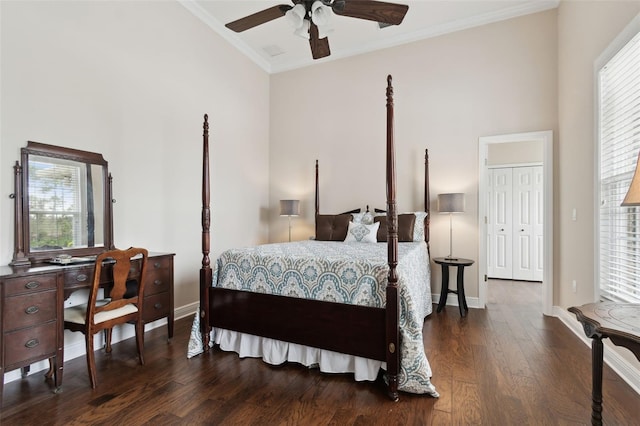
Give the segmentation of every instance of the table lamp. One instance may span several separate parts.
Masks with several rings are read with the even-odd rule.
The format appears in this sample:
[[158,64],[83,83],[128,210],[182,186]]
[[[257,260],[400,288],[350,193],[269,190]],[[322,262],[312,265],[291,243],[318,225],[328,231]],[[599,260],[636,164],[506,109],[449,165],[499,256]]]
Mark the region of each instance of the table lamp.
[[289,242],[291,242],[291,216],[299,216],[299,200],[280,200],[280,216],[288,216],[289,224]]
[[437,195],[438,209],[439,213],[448,213],[450,220],[450,246],[449,255],[444,258],[452,261],[457,259],[452,256],[452,213],[460,213],[464,212],[465,206],[464,193],[445,193]]

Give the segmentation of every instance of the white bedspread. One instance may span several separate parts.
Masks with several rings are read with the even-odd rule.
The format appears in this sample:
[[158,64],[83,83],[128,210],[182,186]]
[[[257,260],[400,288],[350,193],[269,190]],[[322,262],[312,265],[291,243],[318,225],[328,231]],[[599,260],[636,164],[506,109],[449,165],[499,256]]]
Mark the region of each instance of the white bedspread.
[[[301,241],[296,243],[271,244],[242,249],[228,250],[219,256],[214,269],[214,286],[265,293],[377,307],[385,307],[385,290],[388,272],[386,243],[371,244],[316,241]],[[432,311],[429,264],[427,248],[424,242],[399,244],[398,284],[400,301],[400,313],[401,367],[399,377],[399,390],[439,396],[430,381],[431,369],[424,351],[422,332],[424,318]],[[280,364],[286,361],[297,362],[307,366],[318,366],[322,372],[353,372],[356,380],[375,380],[379,369],[385,367],[385,363],[367,359],[246,334],[217,329],[212,332],[211,344],[219,344],[221,349],[235,351],[242,357],[260,357],[272,364]],[[188,352],[189,358],[203,351],[202,342],[199,332],[199,317],[195,315]]]

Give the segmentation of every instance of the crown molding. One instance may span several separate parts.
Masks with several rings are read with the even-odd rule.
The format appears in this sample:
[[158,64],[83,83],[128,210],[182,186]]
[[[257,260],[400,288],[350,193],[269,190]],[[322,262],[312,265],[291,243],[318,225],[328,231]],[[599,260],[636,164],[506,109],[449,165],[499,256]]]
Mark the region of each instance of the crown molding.
[[255,63],[266,72],[270,74],[272,73],[271,64],[264,58],[258,54],[237,36],[220,22],[212,16],[194,0],[177,0],[178,2],[196,17],[202,21],[224,39]]
[[454,21],[417,31],[366,44],[362,44],[355,48],[332,51],[331,56],[318,60],[307,59],[298,61],[290,61],[278,64],[273,64],[257,53],[232,32],[200,6],[196,0],[177,0],[183,6],[241,52],[253,61],[265,71],[270,74],[274,74],[341,59],[422,40],[518,17],[557,8],[561,0],[531,1],[496,11]]

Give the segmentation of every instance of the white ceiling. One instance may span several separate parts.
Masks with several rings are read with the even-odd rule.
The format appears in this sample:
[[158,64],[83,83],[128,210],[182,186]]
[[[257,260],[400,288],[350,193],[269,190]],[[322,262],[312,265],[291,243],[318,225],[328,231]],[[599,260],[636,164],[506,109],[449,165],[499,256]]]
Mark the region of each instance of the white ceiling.
[[[329,36],[331,56],[318,60],[312,59],[308,41],[293,34],[293,29],[284,17],[266,23],[240,33],[236,33],[226,28],[225,24],[278,4],[292,5],[291,0],[179,0],[182,5],[269,73],[275,73],[390,47],[410,42],[549,9],[557,7],[559,0],[434,0],[403,1],[385,0],[410,5],[407,14],[400,25],[380,29],[376,22],[333,15],[332,24],[334,30]],[[267,50],[275,50],[282,52],[272,57]]]

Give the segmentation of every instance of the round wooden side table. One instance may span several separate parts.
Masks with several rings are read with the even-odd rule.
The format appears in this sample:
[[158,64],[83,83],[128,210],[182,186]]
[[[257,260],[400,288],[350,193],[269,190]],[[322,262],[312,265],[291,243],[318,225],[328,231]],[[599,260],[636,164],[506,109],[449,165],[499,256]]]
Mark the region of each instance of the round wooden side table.
[[[442,285],[440,297],[437,309],[438,314],[445,307],[448,294],[451,293],[457,294],[459,310],[462,317],[465,317],[468,311],[468,307],[466,301],[464,287],[464,268],[473,264],[473,260],[461,258],[456,258],[438,257],[433,259],[435,263],[440,264],[442,271]],[[449,266],[457,266],[457,286],[456,290],[449,289]]]

